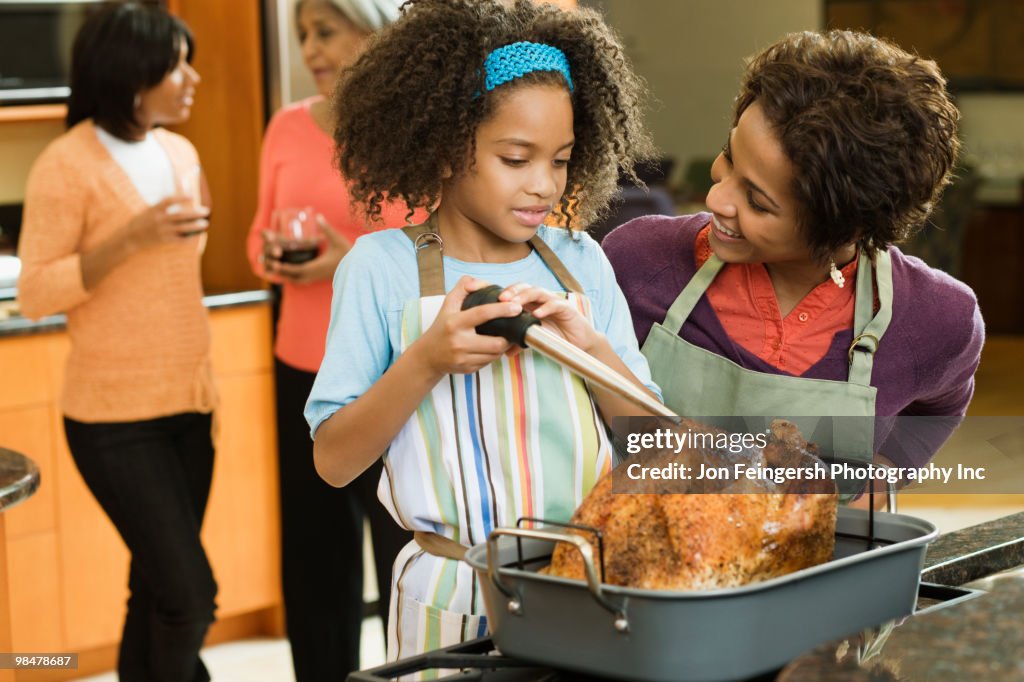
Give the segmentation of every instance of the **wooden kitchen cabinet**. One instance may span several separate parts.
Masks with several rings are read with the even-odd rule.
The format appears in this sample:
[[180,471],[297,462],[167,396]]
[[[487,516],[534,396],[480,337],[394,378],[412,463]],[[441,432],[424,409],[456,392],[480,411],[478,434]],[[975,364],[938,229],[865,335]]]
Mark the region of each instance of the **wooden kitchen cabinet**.
[[1024,205],[978,207],[972,216],[964,241],[962,261],[962,278],[976,293],[988,334],[1024,334]]
[[257,204],[259,157],[265,122],[262,51],[263,47],[260,2],[213,2],[209,0],[169,0],[166,8],[189,24],[196,43],[194,65],[201,77],[191,117],[187,122],[171,128],[185,136],[195,145],[208,181],[212,198],[209,238],[203,263],[203,281],[208,290],[233,290],[259,287],[262,283],[253,274],[245,254],[245,242]]
[[[10,594],[7,571],[6,548],[6,525],[4,515],[0,512],[0,595],[6,595]],[[11,640],[10,609],[0,607],[0,647],[5,651],[13,651]],[[10,669],[0,669],[0,682],[14,682],[14,671]]]
[[[0,396],[0,443],[32,458],[40,466],[41,488],[32,498],[3,514],[7,539],[0,558],[6,555],[7,590],[0,597],[0,606],[9,617],[12,651],[73,652],[81,654],[78,671],[18,671],[14,680],[68,680],[114,667],[127,595],[128,553],[112,525],[81,480],[65,444],[59,398],[68,338],[63,331],[0,339],[0,375],[5,376],[5,389]],[[254,304],[210,311],[214,367],[222,400],[217,417],[215,470],[203,536],[219,585],[217,623],[212,630],[208,642],[259,634],[277,634],[280,606],[276,443],[269,304]]]

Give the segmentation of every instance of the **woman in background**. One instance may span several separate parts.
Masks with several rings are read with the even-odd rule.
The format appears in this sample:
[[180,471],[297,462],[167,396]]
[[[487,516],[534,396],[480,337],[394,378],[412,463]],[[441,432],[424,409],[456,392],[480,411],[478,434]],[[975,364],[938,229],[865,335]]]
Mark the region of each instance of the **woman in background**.
[[[375,496],[381,465],[364,473],[354,486],[337,490],[320,479],[313,466],[312,443],[302,411],[323,357],[329,319],[334,271],[353,243],[368,227],[365,217],[352,210],[344,179],[335,171],[331,115],[327,98],[339,73],[358,58],[371,34],[397,18],[401,0],[302,0],[296,4],[296,20],[304,61],[314,78],[319,94],[278,111],[268,126],[262,150],[259,203],[248,238],[248,253],[254,273],[281,286],[282,297],[275,346],[275,367],[282,530],[282,579],[287,629],[297,681],[343,680],[348,671],[358,669],[363,597],[363,520],[369,518],[372,533],[381,617],[386,623],[392,564],[399,550],[412,537],[397,527]],[[277,209],[313,207],[325,245],[314,259],[301,264],[281,262],[281,245],[272,223]],[[392,227],[405,224],[405,210],[386,208],[377,226]]]
[[19,254],[24,265],[17,292],[23,314],[35,318],[64,311],[71,344],[62,396],[65,430],[71,454],[85,482],[116,527],[131,553],[129,596],[118,661],[121,682],[201,682],[211,679],[198,654],[214,614],[217,585],[199,536],[214,467],[210,416],[217,402],[210,361],[210,335],[200,279],[200,259],[209,209],[198,206],[200,181],[197,152],[187,140],[158,126],[187,121],[199,76],[190,64],[194,41],[182,22],[153,7],[127,3],[107,8],[87,20],[74,40],[66,132],[49,145],[35,162],[28,179]]

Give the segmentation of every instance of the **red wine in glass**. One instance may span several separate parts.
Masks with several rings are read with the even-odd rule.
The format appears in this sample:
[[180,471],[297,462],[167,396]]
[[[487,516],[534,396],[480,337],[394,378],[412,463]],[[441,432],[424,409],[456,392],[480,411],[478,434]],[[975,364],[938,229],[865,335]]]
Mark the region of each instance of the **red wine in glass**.
[[303,242],[293,242],[282,244],[282,253],[280,259],[281,263],[298,264],[308,262],[316,258],[319,254],[319,247],[317,243]]
[[282,251],[279,262],[290,264],[301,264],[311,261],[319,255],[320,240],[320,233],[316,222],[314,210],[309,206],[301,208],[286,208],[276,210],[273,216],[274,227],[277,233]]

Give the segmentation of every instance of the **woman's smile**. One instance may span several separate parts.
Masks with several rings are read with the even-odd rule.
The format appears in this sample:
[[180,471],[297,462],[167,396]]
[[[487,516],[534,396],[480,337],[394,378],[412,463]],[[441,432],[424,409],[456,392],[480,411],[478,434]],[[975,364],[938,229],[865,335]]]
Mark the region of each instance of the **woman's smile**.
[[730,242],[739,241],[744,239],[741,233],[732,230],[727,228],[721,223],[716,215],[712,214],[712,223],[714,228],[713,232],[716,237],[725,242]]

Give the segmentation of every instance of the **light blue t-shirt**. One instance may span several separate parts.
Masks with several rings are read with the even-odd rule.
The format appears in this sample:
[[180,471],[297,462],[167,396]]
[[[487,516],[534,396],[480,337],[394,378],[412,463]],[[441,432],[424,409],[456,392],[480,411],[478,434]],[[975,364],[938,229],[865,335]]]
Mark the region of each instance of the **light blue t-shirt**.
[[[342,261],[334,277],[332,307],[324,357],[305,408],[305,416],[313,435],[322,422],[335,412],[367,391],[395,361],[400,353],[401,316],[405,304],[420,297],[418,267],[412,241],[398,228],[362,236]],[[541,225],[538,234],[579,282],[590,301],[596,329],[606,336],[615,351],[638,379],[660,397],[660,390],[652,380],[647,362],[639,350],[626,301],[616,282],[611,266],[597,242],[583,232],[576,239],[566,230]],[[505,286],[520,282],[559,292],[565,290],[537,253],[533,250],[526,258],[508,263],[472,263],[444,257],[445,290],[449,292],[459,278],[466,275],[494,284]]]

